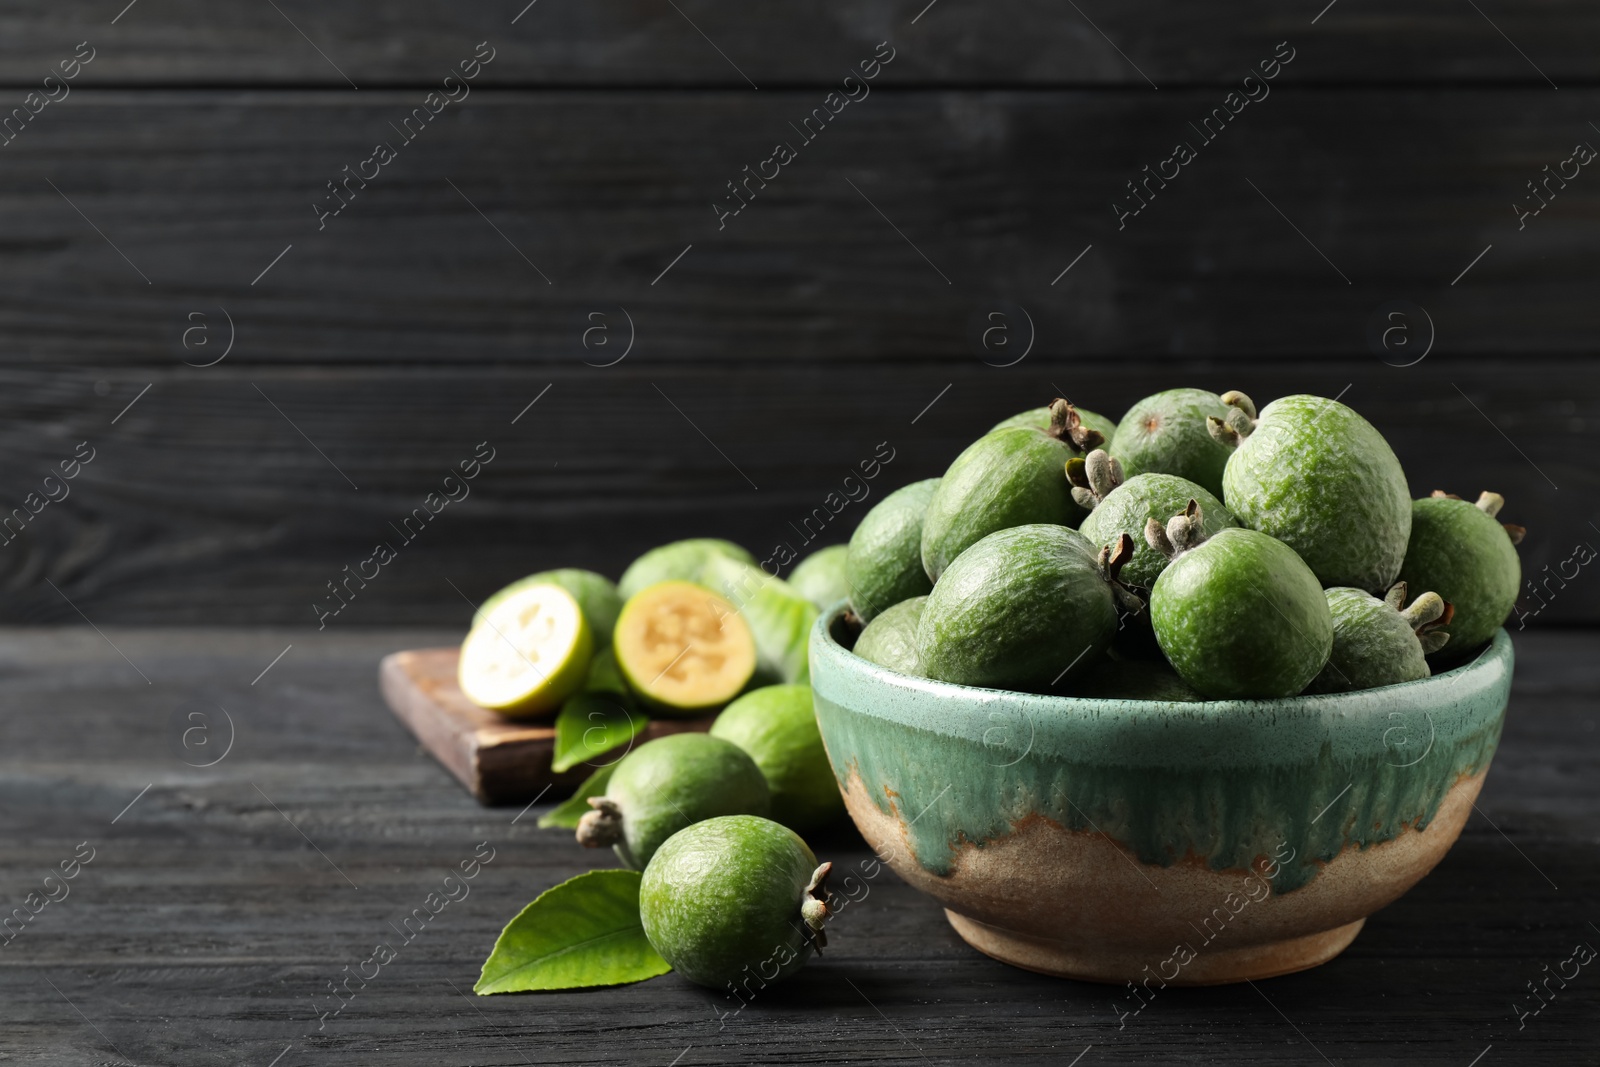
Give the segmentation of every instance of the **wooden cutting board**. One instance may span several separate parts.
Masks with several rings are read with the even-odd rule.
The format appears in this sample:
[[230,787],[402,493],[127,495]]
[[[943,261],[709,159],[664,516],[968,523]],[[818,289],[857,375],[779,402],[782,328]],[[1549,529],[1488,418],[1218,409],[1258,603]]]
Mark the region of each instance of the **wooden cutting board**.
[[[538,797],[553,801],[569,795],[595,768],[584,764],[559,775],[551,769],[555,732],[552,721],[513,721],[476,705],[466,698],[457,684],[458,647],[406,650],[384,657],[379,670],[380,687],[387,704],[423,746],[484,805],[526,803]],[[708,730],[715,715],[695,719],[653,720],[637,742],[688,730]]]

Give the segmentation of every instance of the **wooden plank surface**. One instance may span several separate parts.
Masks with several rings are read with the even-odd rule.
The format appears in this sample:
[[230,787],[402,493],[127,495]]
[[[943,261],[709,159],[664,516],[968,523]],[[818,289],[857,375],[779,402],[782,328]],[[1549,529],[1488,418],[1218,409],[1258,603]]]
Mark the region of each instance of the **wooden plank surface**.
[[458,686],[459,646],[403,650],[385,656],[379,667],[379,688],[390,709],[421,745],[482,804],[507,804],[563,798],[598,769],[618,761],[636,744],[685,730],[708,729],[715,716],[686,719],[654,718],[630,744],[600,753],[561,774],[551,770],[557,732],[553,720],[511,720],[472,703]]
[[[1373,315],[1393,300],[1422,306],[1438,339],[1430,360],[1463,353],[1592,356],[1597,268],[1589,249],[1600,210],[1600,184],[1579,172],[1539,215],[1519,221],[1512,203],[1537,204],[1526,185],[1570,157],[1600,107],[1600,91],[1317,89],[1278,91],[1246,109],[1210,144],[1192,129],[1226,98],[1222,89],[1151,92],[880,92],[849,106],[808,144],[793,127],[825,99],[816,91],[486,93],[447,108],[408,143],[396,131],[425,93],[82,92],[38,116],[6,149],[0,204],[8,219],[0,310],[7,363],[114,369],[208,363],[237,364],[608,364],[634,339],[628,361],[701,361],[731,366],[799,360],[819,366],[928,359],[972,360],[988,314],[1006,301],[1027,310],[1042,354],[1118,360],[1254,356],[1369,358]],[[1199,154],[1136,216],[1127,184],[1160,167],[1181,139]],[[780,139],[798,153],[735,217],[728,184],[771,158]],[[381,139],[399,154],[335,216],[329,183],[365,164]]]
[[818,6],[801,0],[773,0],[753,5],[683,0],[674,5],[623,0],[516,0],[446,5],[407,0],[382,4],[296,0],[221,8],[198,0],[126,0],[64,13],[41,0],[16,0],[0,16],[0,62],[13,80],[41,78],[86,37],[98,50],[85,82],[319,84],[347,91],[400,81],[438,81],[486,38],[498,51],[484,78],[492,83],[713,85],[746,90],[799,81],[834,81],[887,38],[906,55],[897,76],[914,82],[1029,84],[1089,83],[1141,88],[1242,77],[1281,38],[1315,47],[1306,72],[1322,80],[1381,82],[1488,80],[1563,86],[1595,78],[1600,21],[1593,7],[1574,0],[1550,0],[1532,5],[1418,0],[1401,8],[1375,0],[1285,4],[1261,0],[1234,0],[1221,9],[1150,2],[1064,4],[1035,0],[963,4],[942,0],[855,0]]
[[[384,710],[372,679],[383,654],[449,640],[449,633],[78,629],[0,631],[0,893],[11,908],[85,840],[95,851],[63,900],[49,905],[0,953],[1,1053],[28,1065],[237,1063],[276,1067],[581,1063],[1021,1063],[1302,1064],[1437,1065],[1572,1065],[1592,1060],[1600,990],[1586,970],[1520,1030],[1512,1007],[1581,941],[1599,945],[1600,837],[1594,786],[1600,775],[1592,632],[1528,634],[1518,640],[1517,682],[1503,740],[1475,814],[1454,851],[1409,896],[1375,916],[1347,954],[1315,972],[1234,988],[1169,991],[1119,1030],[1113,989],[1034,976],[985,959],[958,941],[937,908],[885,870],[837,920],[826,956],[719,1026],[719,1013],[738,1007],[671,976],[628,988],[548,996],[467,998],[479,964],[503,922],[539,891],[602,859],[533,824],[542,807],[481,809]],[[346,1008],[318,1029],[329,982],[360,961],[482,841],[494,852],[465,899],[447,906]],[[851,869],[870,855],[851,833],[814,838],[818,851]],[[212,767],[228,731],[219,708],[231,713],[235,743]]]

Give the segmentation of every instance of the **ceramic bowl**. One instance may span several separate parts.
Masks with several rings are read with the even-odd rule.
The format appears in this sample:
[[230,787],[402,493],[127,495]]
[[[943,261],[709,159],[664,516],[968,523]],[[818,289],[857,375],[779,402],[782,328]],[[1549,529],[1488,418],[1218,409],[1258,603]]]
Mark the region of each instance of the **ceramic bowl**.
[[1282,974],[1326,963],[1351,943],[1370,914],[1398,898],[1430,871],[1457,839],[1481,787],[1500,735],[1512,677],[1513,650],[1504,630],[1468,664],[1420,681],[1366,691],[1271,700],[1176,703],[1043,696],[973,688],[901,675],[857,657],[845,647],[837,609],[821,616],[811,638],[811,675],[818,723],[849,812],[864,837],[908,883],[938,900],[961,938],[996,959],[1038,972],[1086,980],[1160,986],[1226,983]]

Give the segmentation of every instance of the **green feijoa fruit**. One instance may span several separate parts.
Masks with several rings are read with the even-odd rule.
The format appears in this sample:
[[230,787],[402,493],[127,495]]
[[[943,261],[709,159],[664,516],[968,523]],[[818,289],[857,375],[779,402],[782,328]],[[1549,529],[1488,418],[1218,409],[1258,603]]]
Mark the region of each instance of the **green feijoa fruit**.
[[933,586],[922,563],[921,548],[925,513],[941,480],[936,478],[908,484],[889,494],[864,516],[849,540],[846,574],[852,611],[866,624],[877,615],[908,598],[927,595]]
[[772,576],[760,567],[722,557],[708,558],[694,580],[703,586],[726,597],[747,625],[755,643],[757,663],[754,679],[755,685],[803,683],[809,680],[809,641],[811,627],[819,613],[819,609],[788,582]]
[[[1051,421],[1051,410],[1049,406],[1030,409],[1008,418],[995,425],[992,430],[1021,426],[1029,426],[1044,430],[1050,429]],[[1100,433],[1106,442],[1110,442],[1119,428],[1118,423],[1104,416],[1083,408],[1076,407],[1082,426]]]
[[855,654],[876,664],[904,674],[920,677],[923,673],[917,651],[916,632],[928,596],[919,596],[902,601],[878,615],[862,630],[853,648]]
[[1092,545],[1079,533],[1056,524],[1028,524],[991,533],[961,554],[939,578],[923,609],[916,636],[918,655],[926,677],[977,687],[1039,691],[1059,683],[1066,675],[1095,661],[1107,649],[1117,628],[1118,605]]
[[1297,394],[1271,402],[1255,420],[1233,416],[1207,423],[1220,440],[1237,446],[1223,473],[1223,500],[1241,525],[1280,539],[1302,557],[1324,587],[1345,586],[1376,592],[1388,589],[1399,573],[1412,523],[1410,496],[1402,466],[1381,434],[1355,411],[1331,399]]
[[608,782],[605,795],[588,799],[592,811],[582,817],[575,836],[584,847],[613,846],[619,858],[629,867],[642,870],[663,841],[688,825],[716,816],[740,814],[767,815],[771,802],[770,790],[758,766],[744,750],[730,741],[697,732],[685,732],[658,738],[638,747],[618,762]]
[[1178,675],[1164,659],[1146,660],[1119,660],[1107,658],[1099,660],[1062,690],[1063,695],[1087,698],[1133,700],[1165,702],[1196,702],[1204,699]]
[[[1117,463],[1109,463],[1111,478],[1087,489],[1098,498],[1088,501],[1095,506],[1079,527],[1079,531],[1092,543],[1098,546],[1113,542],[1124,533],[1134,539],[1135,547],[1132,557],[1121,570],[1120,578],[1124,583],[1149,590],[1167,564],[1167,558],[1145,541],[1144,532],[1150,518],[1163,522],[1186,507],[1188,501],[1194,499],[1200,503],[1206,537],[1239,524],[1224,505],[1203,487],[1185,478],[1166,474],[1137,474],[1118,484],[1114,479]],[[1083,470],[1100,474],[1095,463],[1087,461]],[[1090,461],[1107,455],[1103,452],[1090,453]]]
[[1107,449],[1119,460],[1129,479],[1146,473],[1177,476],[1200,485],[1211,495],[1221,497],[1223,471],[1233,449],[1212,436],[1208,428],[1208,418],[1226,420],[1232,408],[1217,394],[1196,388],[1179,388],[1160,392],[1140,400],[1126,413]]
[[1395,584],[1381,600],[1361,590],[1338,586],[1324,591],[1333,621],[1333,646],[1327,664],[1308,686],[1307,693],[1333,693],[1368,689],[1426,678],[1431,674],[1425,652],[1443,647],[1450,635],[1441,628],[1449,624],[1451,607],[1435,593],[1427,591],[1406,607],[1407,584],[1403,581]]
[[496,607],[521,590],[535,585],[554,584],[564,589],[574,597],[589,625],[597,649],[607,647],[623,602],[616,584],[606,577],[595,572],[576,568],[562,568],[529,575],[499,590],[484,601],[475,612],[473,626],[477,624]]
[[791,830],[771,820],[748,816],[730,816],[700,822],[676,834],[661,847],[644,872],[640,894],[640,915],[648,942],[680,974],[699,985],[748,997],[799,969],[823,940],[822,927],[830,912],[824,883],[831,864],[818,864],[810,848]]
[[1063,399],[1052,404],[1052,425],[1045,431],[1032,426],[1015,426],[991,431],[964,450],[945,473],[928,506],[924,519],[921,556],[925,571],[935,582],[958,555],[990,533],[1018,526],[1045,523],[1076,527],[1087,511],[1074,500],[1064,471],[1066,460],[1103,442],[1103,435],[1082,425],[1075,409]]
[[618,583],[619,595],[626,601],[648,586],[671,580],[693,581],[709,559],[715,557],[732,559],[752,565],[756,562],[753,556],[739,545],[718,538],[695,538],[670,543],[650,550],[634,560],[624,572]]
[[1193,504],[1164,527],[1152,518],[1146,532],[1148,541],[1172,559],[1156,581],[1150,596],[1150,617],[1162,652],[1182,679],[1205,697],[1216,699],[1270,699],[1300,693],[1325,665],[1333,644],[1333,622],[1322,588],[1306,563],[1286,544],[1256,530],[1229,527],[1206,540],[1198,505]]
[[843,802],[817,725],[810,685],[777,685],[754,690],[733,701],[717,718],[709,734],[733,742],[751,756],[763,774],[771,792],[771,818],[798,831],[836,821],[844,814]]
[[849,550],[847,545],[833,545],[815,551],[800,561],[789,576],[788,581],[793,590],[820,609],[826,609],[849,595],[847,576],[847,562]]
[[1521,584],[1521,569],[1516,547],[1525,532],[1520,526],[1502,525],[1496,517],[1505,502],[1498,494],[1482,493],[1476,504],[1439,493],[1411,504],[1412,526],[1400,577],[1413,589],[1432,590],[1453,606],[1449,645],[1439,658],[1456,660],[1471,654],[1492,637],[1510,614]]

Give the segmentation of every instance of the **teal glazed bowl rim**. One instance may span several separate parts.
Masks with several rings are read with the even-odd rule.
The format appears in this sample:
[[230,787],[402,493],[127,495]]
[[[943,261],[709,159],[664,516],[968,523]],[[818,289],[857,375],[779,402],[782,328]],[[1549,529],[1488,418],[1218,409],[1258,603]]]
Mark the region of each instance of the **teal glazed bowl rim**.
[[1504,629],[1469,662],[1426,679],[1370,690],[1263,700],[1173,702],[1045,695],[975,688],[901,674],[858,657],[841,643],[843,603],[818,616],[809,647],[816,717],[834,773],[856,827],[902,877],[942,902],[961,936],[991,955],[1035,970],[1105,981],[1122,980],[1168,936],[1211,926],[1197,920],[1214,900],[1258,887],[1265,901],[1233,914],[1226,950],[1213,947],[1177,981],[1198,983],[1268,976],[1322,963],[1350,943],[1367,915],[1402,895],[1443,857],[1463,827],[1497,746],[1510,690],[1515,654]]
[[[1006,724],[991,717],[997,712],[1037,724],[1036,716],[1051,715],[1063,739],[1091,746],[1101,761],[1134,767],[1237,766],[1292,762],[1332,743],[1336,752],[1380,750],[1391,758],[1416,758],[1421,743],[1396,716],[1416,712],[1425,720],[1434,705],[1447,704],[1462,693],[1508,687],[1515,659],[1511,639],[1503,627],[1476,657],[1450,670],[1416,681],[1350,693],[1308,694],[1268,700],[1162,701],[1052,695],[973,687],[903,674],[865,660],[843,647],[832,633],[846,606],[840,603],[817,618],[810,640],[812,690],[831,700],[841,684],[851,693],[883,700],[871,709],[851,708],[858,712],[1004,749],[1013,741],[1000,735]],[[1380,720],[1384,729],[1374,734],[1370,726]]]

